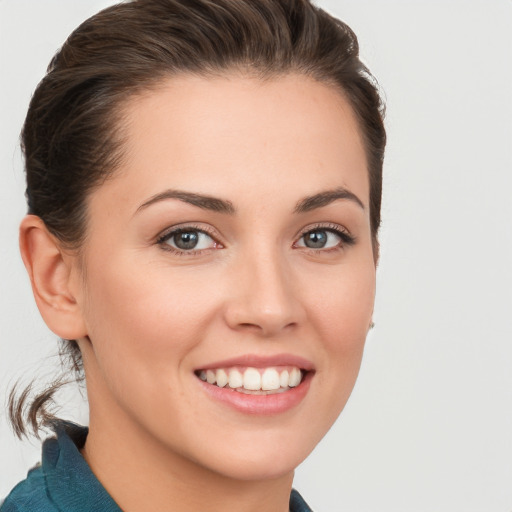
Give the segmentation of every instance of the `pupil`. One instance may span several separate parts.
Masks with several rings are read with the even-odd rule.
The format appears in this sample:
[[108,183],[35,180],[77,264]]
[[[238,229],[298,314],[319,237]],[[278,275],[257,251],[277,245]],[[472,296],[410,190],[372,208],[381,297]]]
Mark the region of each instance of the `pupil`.
[[180,249],[193,249],[197,245],[199,237],[197,232],[193,232],[183,232],[178,234],[175,238],[175,242],[176,246]]
[[305,245],[310,248],[320,248],[324,247],[327,241],[327,235],[325,231],[315,231],[307,234],[305,238]]

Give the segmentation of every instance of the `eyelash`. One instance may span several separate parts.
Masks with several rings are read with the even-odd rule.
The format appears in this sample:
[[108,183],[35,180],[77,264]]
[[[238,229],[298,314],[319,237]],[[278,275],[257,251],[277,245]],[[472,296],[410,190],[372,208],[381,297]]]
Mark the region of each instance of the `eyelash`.
[[[168,229],[158,236],[156,243],[164,250],[179,256],[195,256],[204,253],[213,249],[223,248],[222,244],[217,241],[213,232],[206,228],[195,225],[187,225]],[[329,253],[341,250],[345,247],[354,245],[356,242],[356,238],[338,224],[328,224],[318,224],[308,227],[300,232],[298,240],[300,240],[309,233],[317,231],[323,231],[335,234],[340,238],[340,243],[334,247],[325,249],[321,248],[317,249],[304,246],[297,246],[295,241],[293,247],[299,247],[302,249],[315,254],[324,253]],[[214,242],[215,246],[211,248],[195,250],[180,250],[169,245],[167,242],[174,237],[185,232],[196,232],[204,234],[212,238]]]

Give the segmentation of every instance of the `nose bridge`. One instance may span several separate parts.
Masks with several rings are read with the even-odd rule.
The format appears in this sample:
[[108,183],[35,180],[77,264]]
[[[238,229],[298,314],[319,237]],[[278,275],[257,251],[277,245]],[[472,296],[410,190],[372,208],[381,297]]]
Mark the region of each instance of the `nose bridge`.
[[300,307],[298,299],[294,291],[289,261],[276,244],[261,244],[259,247],[240,253],[233,277],[233,298],[228,307],[228,323],[235,328],[252,328],[264,335],[270,336],[289,326],[298,323],[300,318]]

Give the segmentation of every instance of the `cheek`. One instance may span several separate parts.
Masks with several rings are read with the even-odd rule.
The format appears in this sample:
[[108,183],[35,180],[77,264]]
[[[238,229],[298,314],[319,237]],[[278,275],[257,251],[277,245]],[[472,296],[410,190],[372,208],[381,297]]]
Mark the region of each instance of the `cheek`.
[[323,339],[325,340],[328,349],[334,352],[343,352],[360,351],[369,328],[373,312],[375,293],[375,269],[370,261],[368,265],[362,265],[349,272],[342,272],[338,275],[326,280],[324,284],[324,292],[315,302],[314,306],[316,314],[316,328],[324,333]]
[[135,265],[129,260],[104,265],[91,263],[88,286],[87,309],[89,332],[98,356],[110,360],[119,368],[114,371],[122,371],[123,365],[119,365],[119,358],[124,358],[125,362],[142,367],[151,360],[150,372],[166,363],[169,359],[176,360],[190,351],[201,339],[201,334],[213,320],[215,308],[215,297],[207,288],[213,285],[212,280],[203,280],[203,287],[199,278],[191,279],[189,275],[152,262]]
[[[94,351],[94,365],[99,370],[95,374],[103,383],[98,388],[102,393],[108,390],[110,398],[125,412],[134,417],[155,418],[167,425],[176,417],[190,416],[194,412],[185,410],[179,405],[188,402],[179,394],[187,386],[182,380],[187,373],[178,370],[187,363],[186,357],[202,340],[205,327],[210,321],[211,304],[206,304],[208,294],[198,296],[196,288],[190,285],[190,280],[182,279],[157,265],[134,265],[119,261],[108,265],[90,266],[87,294],[89,335]],[[160,402],[166,396],[165,407]],[[95,397],[98,402],[98,392]]]
[[323,370],[316,374],[321,388],[323,386],[331,388],[333,393],[328,398],[335,411],[342,408],[351,392],[358,374],[363,354],[364,346],[372,316],[374,303],[375,289],[375,270],[371,261],[370,264],[348,275],[341,275],[336,279],[326,282],[324,295],[315,302],[315,329],[320,335],[324,359]]
[[[88,331],[94,350],[97,363],[106,379],[114,383],[127,382],[135,370],[138,378],[151,382],[149,371],[144,371],[148,360],[153,360],[151,365],[153,369],[163,361],[162,352],[169,348],[169,342],[173,333],[170,327],[172,309],[164,307],[169,298],[164,286],[155,286],[150,275],[146,274],[143,269],[138,269],[121,264],[96,265],[91,260],[88,273],[87,302],[87,317]],[[179,351],[179,347],[173,347],[175,351]]]

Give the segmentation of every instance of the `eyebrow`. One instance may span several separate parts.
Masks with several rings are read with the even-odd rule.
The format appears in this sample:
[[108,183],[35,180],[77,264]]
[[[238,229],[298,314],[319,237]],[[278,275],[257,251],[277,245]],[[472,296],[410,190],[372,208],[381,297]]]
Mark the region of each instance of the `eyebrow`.
[[294,213],[303,213],[326,206],[337,200],[348,200],[353,202],[365,210],[364,204],[362,202],[354,193],[343,187],[339,187],[332,190],[327,190],[305,198],[299,201],[295,206]]
[[169,199],[177,199],[183,202],[199,207],[199,208],[216,212],[228,214],[234,214],[236,210],[231,202],[210,196],[194,193],[169,189],[152,197],[137,208],[137,213],[155,203]]
[[[172,199],[176,199],[181,201],[206,210],[232,215],[236,213],[236,209],[231,201],[218,198],[206,195],[178,190],[169,189],[161,193],[154,195],[138,207],[137,213],[155,203],[165,200]],[[343,187],[339,187],[334,189],[321,192],[301,199],[296,205],[294,209],[294,213],[299,214],[308,212],[328,205],[337,200],[348,200],[353,202],[365,210],[364,204],[354,193]]]

